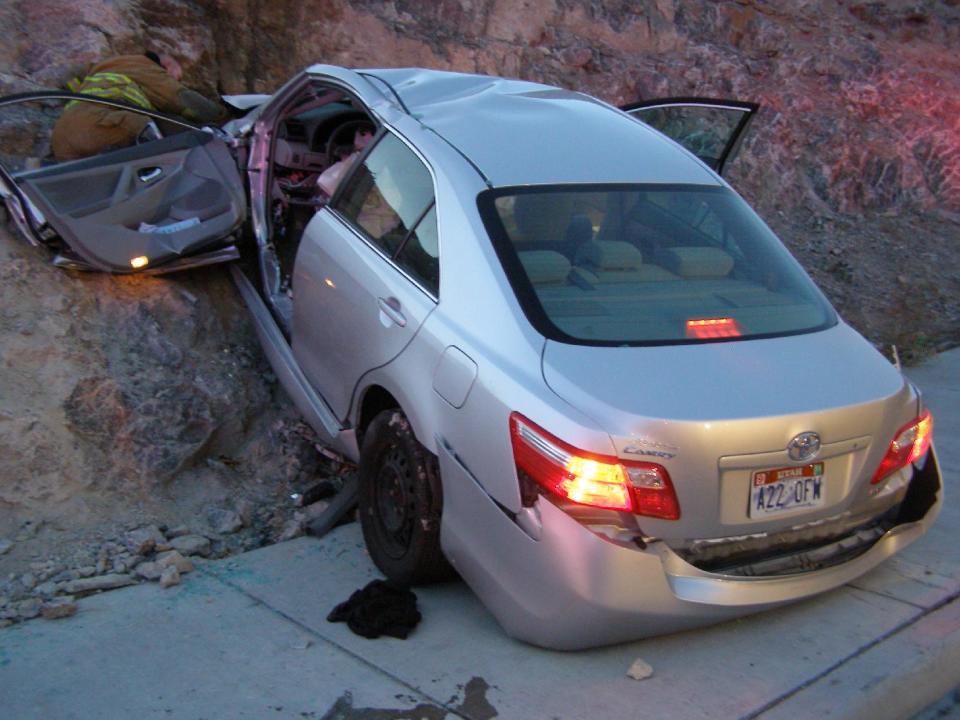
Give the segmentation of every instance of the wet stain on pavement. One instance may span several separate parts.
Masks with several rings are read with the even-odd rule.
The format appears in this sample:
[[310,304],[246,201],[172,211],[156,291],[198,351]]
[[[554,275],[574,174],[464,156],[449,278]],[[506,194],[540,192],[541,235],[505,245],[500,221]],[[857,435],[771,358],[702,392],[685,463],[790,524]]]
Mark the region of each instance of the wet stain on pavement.
[[474,720],[490,720],[498,715],[497,711],[487,699],[486,694],[490,686],[482,677],[473,677],[464,688],[464,697],[462,703],[454,710]]
[[[443,720],[449,716],[450,710],[432,703],[421,703],[412,708],[402,709],[378,708],[354,708],[352,694],[346,691],[319,720]],[[486,698],[486,693],[490,686],[483,678],[474,677],[465,686],[461,686],[463,690],[463,700],[451,709],[456,715],[474,720],[490,720],[498,716],[498,712]],[[456,696],[451,699],[451,704],[457,700]]]

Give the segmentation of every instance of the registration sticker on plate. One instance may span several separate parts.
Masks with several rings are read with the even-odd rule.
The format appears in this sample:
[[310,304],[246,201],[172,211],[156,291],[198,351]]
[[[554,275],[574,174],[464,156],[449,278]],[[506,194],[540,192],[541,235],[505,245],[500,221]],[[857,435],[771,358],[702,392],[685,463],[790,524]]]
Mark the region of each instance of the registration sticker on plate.
[[763,517],[779,514],[793,509],[819,507],[823,505],[825,500],[824,489],[823,463],[817,463],[799,467],[781,468],[754,472],[752,477],[749,514],[750,518]]

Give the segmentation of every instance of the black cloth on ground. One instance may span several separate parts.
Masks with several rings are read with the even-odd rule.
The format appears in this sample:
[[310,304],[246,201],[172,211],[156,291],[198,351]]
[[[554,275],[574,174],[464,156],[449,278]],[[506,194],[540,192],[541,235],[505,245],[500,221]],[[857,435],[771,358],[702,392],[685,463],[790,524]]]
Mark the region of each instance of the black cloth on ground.
[[422,618],[417,608],[416,595],[408,589],[397,586],[388,581],[374,580],[363,588],[354,592],[347,601],[337,605],[326,618],[330,622],[346,622],[351,631],[360,636],[373,639],[383,635],[405,639]]

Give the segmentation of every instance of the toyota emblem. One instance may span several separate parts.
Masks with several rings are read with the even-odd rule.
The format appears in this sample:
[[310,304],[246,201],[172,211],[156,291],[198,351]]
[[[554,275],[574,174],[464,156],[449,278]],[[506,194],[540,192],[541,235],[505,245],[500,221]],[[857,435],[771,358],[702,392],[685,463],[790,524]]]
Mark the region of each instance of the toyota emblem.
[[791,459],[797,461],[806,461],[815,457],[818,453],[821,447],[821,440],[819,435],[814,432],[804,432],[793,438],[787,445],[788,454]]

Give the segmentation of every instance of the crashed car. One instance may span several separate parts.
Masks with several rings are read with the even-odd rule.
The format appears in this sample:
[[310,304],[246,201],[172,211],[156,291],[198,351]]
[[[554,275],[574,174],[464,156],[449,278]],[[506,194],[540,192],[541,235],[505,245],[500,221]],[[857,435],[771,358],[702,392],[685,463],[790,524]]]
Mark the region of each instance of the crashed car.
[[[387,577],[408,585],[459,573],[510,635],[540,646],[569,649],[619,642],[733,618],[824,592],[858,577],[924,534],[940,509],[942,490],[929,413],[916,387],[841,318],[773,233],[720,176],[756,106],[742,102],[682,99],[647,102],[619,109],[580,93],[522,81],[417,69],[354,70],[317,65],[298,75],[274,95],[233,98],[245,113],[222,128],[199,129],[152,112],[157,124],[181,131],[82,160],[50,165],[42,158],[1,170],[2,195],[28,241],[51,247],[55,263],[68,268],[157,273],[225,261],[230,267],[276,375],[310,424],[328,445],[359,464],[359,515],[370,556]],[[2,109],[25,108],[79,98],[66,92],[1,98]]]

